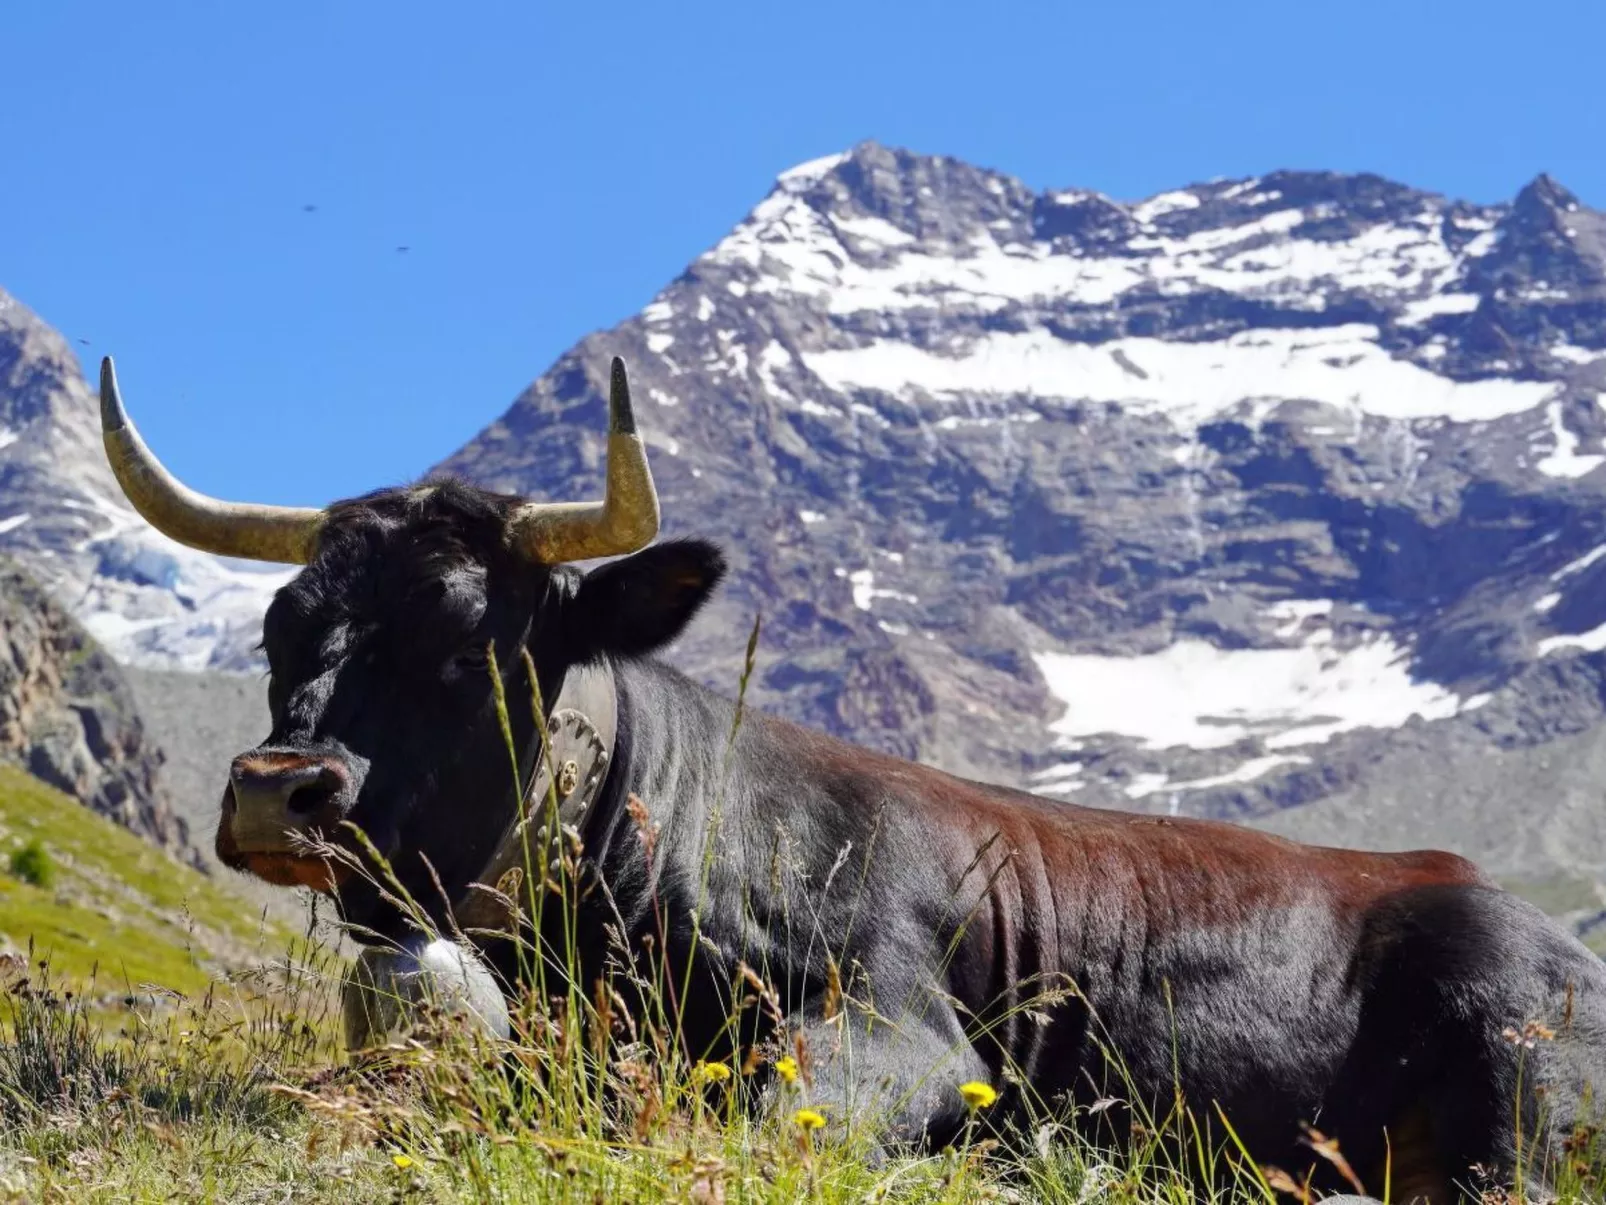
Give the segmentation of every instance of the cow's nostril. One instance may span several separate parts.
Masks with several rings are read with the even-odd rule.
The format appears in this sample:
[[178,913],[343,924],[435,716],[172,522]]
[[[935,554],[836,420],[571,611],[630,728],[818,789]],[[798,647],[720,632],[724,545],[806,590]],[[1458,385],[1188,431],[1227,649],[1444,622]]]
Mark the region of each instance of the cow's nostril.
[[299,817],[310,817],[314,815],[328,804],[334,793],[331,787],[326,783],[318,782],[297,787],[291,792],[286,801],[287,810],[293,815]]

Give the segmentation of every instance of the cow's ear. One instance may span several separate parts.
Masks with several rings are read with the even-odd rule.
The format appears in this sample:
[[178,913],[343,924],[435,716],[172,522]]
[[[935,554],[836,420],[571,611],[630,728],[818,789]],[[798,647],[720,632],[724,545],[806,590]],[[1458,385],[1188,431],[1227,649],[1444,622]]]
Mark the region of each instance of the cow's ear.
[[725,574],[725,561],[718,548],[704,540],[669,540],[586,573],[577,591],[565,606],[564,631],[572,651],[587,659],[606,654],[627,657],[644,656],[674,639],[685,628]]

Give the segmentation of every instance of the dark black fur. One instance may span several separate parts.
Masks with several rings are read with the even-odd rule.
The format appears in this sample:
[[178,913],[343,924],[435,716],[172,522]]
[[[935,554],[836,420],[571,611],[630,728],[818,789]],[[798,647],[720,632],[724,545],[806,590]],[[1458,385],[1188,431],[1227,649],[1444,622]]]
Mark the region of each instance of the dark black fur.
[[[506,548],[502,523],[514,500],[449,483],[381,493],[333,508],[315,560],[275,599],[264,626],[274,728],[265,748],[339,757],[350,782],[339,806],[388,855],[417,900],[440,903],[418,854],[428,854],[451,898],[482,868],[511,813],[513,789],[482,656],[494,644],[526,761],[535,745],[518,648],[529,648],[549,701],[572,664],[607,657],[617,677],[620,731],[610,775],[581,835],[597,883],[577,919],[587,977],[602,970],[615,917],[635,950],[662,925],[673,963],[692,967],[684,1039],[693,1057],[728,1055],[730,989],[742,961],[775,984],[788,1028],[804,1035],[816,1067],[812,1100],[884,1113],[897,1137],[947,1140],[966,1120],[957,1084],[983,1079],[1004,1091],[994,1119],[1025,1115],[1027,1094],[1004,1075],[1014,1065],[1038,1102],[1122,1100],[1083,1122],[1125,1137],[1136,1105],[1169,1109],[1175,1077],[1195,1115],[1208,1122],[1218,1103],[1256,1156],[1337,1187],[1332,1169],[1296,1141],[1306,1121],[1338,1139],[1355,1170],[1379,1190],[1387,1127],[1396,1181],[1442,1201],[1479,1163],[1510,1179],[1519,1094],[1530,1128],[1524,1144],[1553,1154],[1606,1063],[1606,975],[1598,961],[1550,921],[1447,854],[1371,855],[1309,848],[1227,826],[1090,811],[948,777],[755,714],[745,716],[727,757],[734,705],[646,657],[682,630],[724,573],[719,553],[700,541],[670,542],[589,572],[529,565]],[[400,930],[373,890],[353,881],[339,895],[347,919],[382,935]],[[626,802],[639,795],[661,829],[651,869]],[[856,1001],[835,1024],[824,1016],[834,964]],[[1502,1035],[1537,1019],[1557,1032],[1528,1051]],[[1124,1061],[1131,1082],[1111,1077],[1101,1051],[1106,1042]],[[1075,993],[1033,1004],[1036,994],[1074,984]],[[701,899],[704,850],[715,851]],[[751,1009],[739,1041],[756,1039]],[[506,948],[486,951],[512,971]]]

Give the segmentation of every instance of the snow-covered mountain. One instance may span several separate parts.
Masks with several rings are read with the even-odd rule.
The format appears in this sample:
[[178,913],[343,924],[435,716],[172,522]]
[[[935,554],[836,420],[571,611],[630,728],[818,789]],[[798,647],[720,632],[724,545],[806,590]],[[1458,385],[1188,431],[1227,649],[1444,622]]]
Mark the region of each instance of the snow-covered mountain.
[[[580,342],[444,468],[494,487],[565,499],[599,490],[608,356],[627,358],[670,532],[714,535],[734,559],[732,584],[674,655],[700,677],[734,691],[752,618],[765,617],[753,701],[847,736],[965,772],[1094,803],[1240,816],[1345,842],[1454,844],[1513,875],[1571,870],[1606,881],[1606,815],[1592,770],[1606,771],[1606,323],[1606,219],[1542,175],[1507,205],[1470,205],[1373,177],[1300,172],[1190,186],[1131,205],[1081,190],[1036,193],[1007,175],[867,144],[786,172],[747,219],[627,322]],[[248,659],[252,622],[275,579],[174,550],[126,515],[99,460],[88,396],[63,349],[49,425],[14,420],[16,384],[0,385],[16,442],[0,452],[0,515],[31,517],[4,535],[122,655],[150,662],[236,666]],[[70,431],[66,454],[26,455],[29,440]],[[16,491],[11,458],[38,471]]]
[[[736,580],[676,655],[702,677],[734,689],[745,631],[759,612],[767,625],[752,693],[761,705],[912,757],[1083,801],[1323,826],[1332,800],[1371,831],[1333,821],[1333,839],[1453,843],[1513,872],[1606,862],[1606,807],[1541,764],[1557,739],[1599,731],[1606,627],[1606,473],[1606,219],[1542,176],[1506,205],[1470,205],[1373,177],[1297,172],[1193,186],[1129,205],[1087,191],[1036,192],[1000,173],[869,144],[789,171],[746,220],[627,323],[581,342],[445,468],[487,484],[560,498],[599,488],[604,365],[615,352],[630,362],[671,532],[708,532],[731,550]],[[1425,792],[1493,782],[1484,754],[1534,765],[1505,775],[1539,794],[1524,801],[1462,794],[1445,801],[1427,830],[1416,804]]]
[[254,664],[262,612],[274,589],[290,576],[280,568],[226,561],[184,548],[153,531],[125,503],[103,454],[95,396],[65,340],[17,301],[0,290],[0,551],[16,558],[81,620],[92,635],[122,661],[187,669],[243,669]]

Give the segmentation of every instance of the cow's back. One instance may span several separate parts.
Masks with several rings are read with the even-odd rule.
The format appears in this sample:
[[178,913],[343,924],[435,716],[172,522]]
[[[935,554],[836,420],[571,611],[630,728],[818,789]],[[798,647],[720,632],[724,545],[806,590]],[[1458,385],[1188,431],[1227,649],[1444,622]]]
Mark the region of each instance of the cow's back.
[[1226,823],[1091,809],[958,778],[769,718],[746,719],[733,763],[735,842],[746,902],[767,902],[771,918],[788,914],[763,887],[777,880],[769,833],[780,827],[812,890],[807,938],[789,955],[807,1018],[813,953],[829,948],[910,1046],[902,1072],[916,1076],[921,1109],[950,1109],[954,1096],[924,1082],[952,1070],[934,1050],[960,1051],[959,1065],[1005,1087],[1001,1111],[1026,1099],[1010,1082],[1028,1083],[1035,1105],[1105,1102],[1089,1116],[1118,1127],[1172,1105],[1179,1087],[1196,1120],[1208,1123],[1222,1110],[1256,1156],[1310,1166],[1298,1126],[1308,1121],[1339,1137],[1363,1176],[1375,1183],[1393,1135],[1397,1184],[1445,1185],[1477,1160],[1511,1166],[1514,1106],[1543,1085],[1554,1120],[1567,1127],[1585,1114],[1606,1046],[1606,975],[1599,961],[1543,914],[1502,891],[1465,859],[1438,851],[1375,853],[1310,846]]

